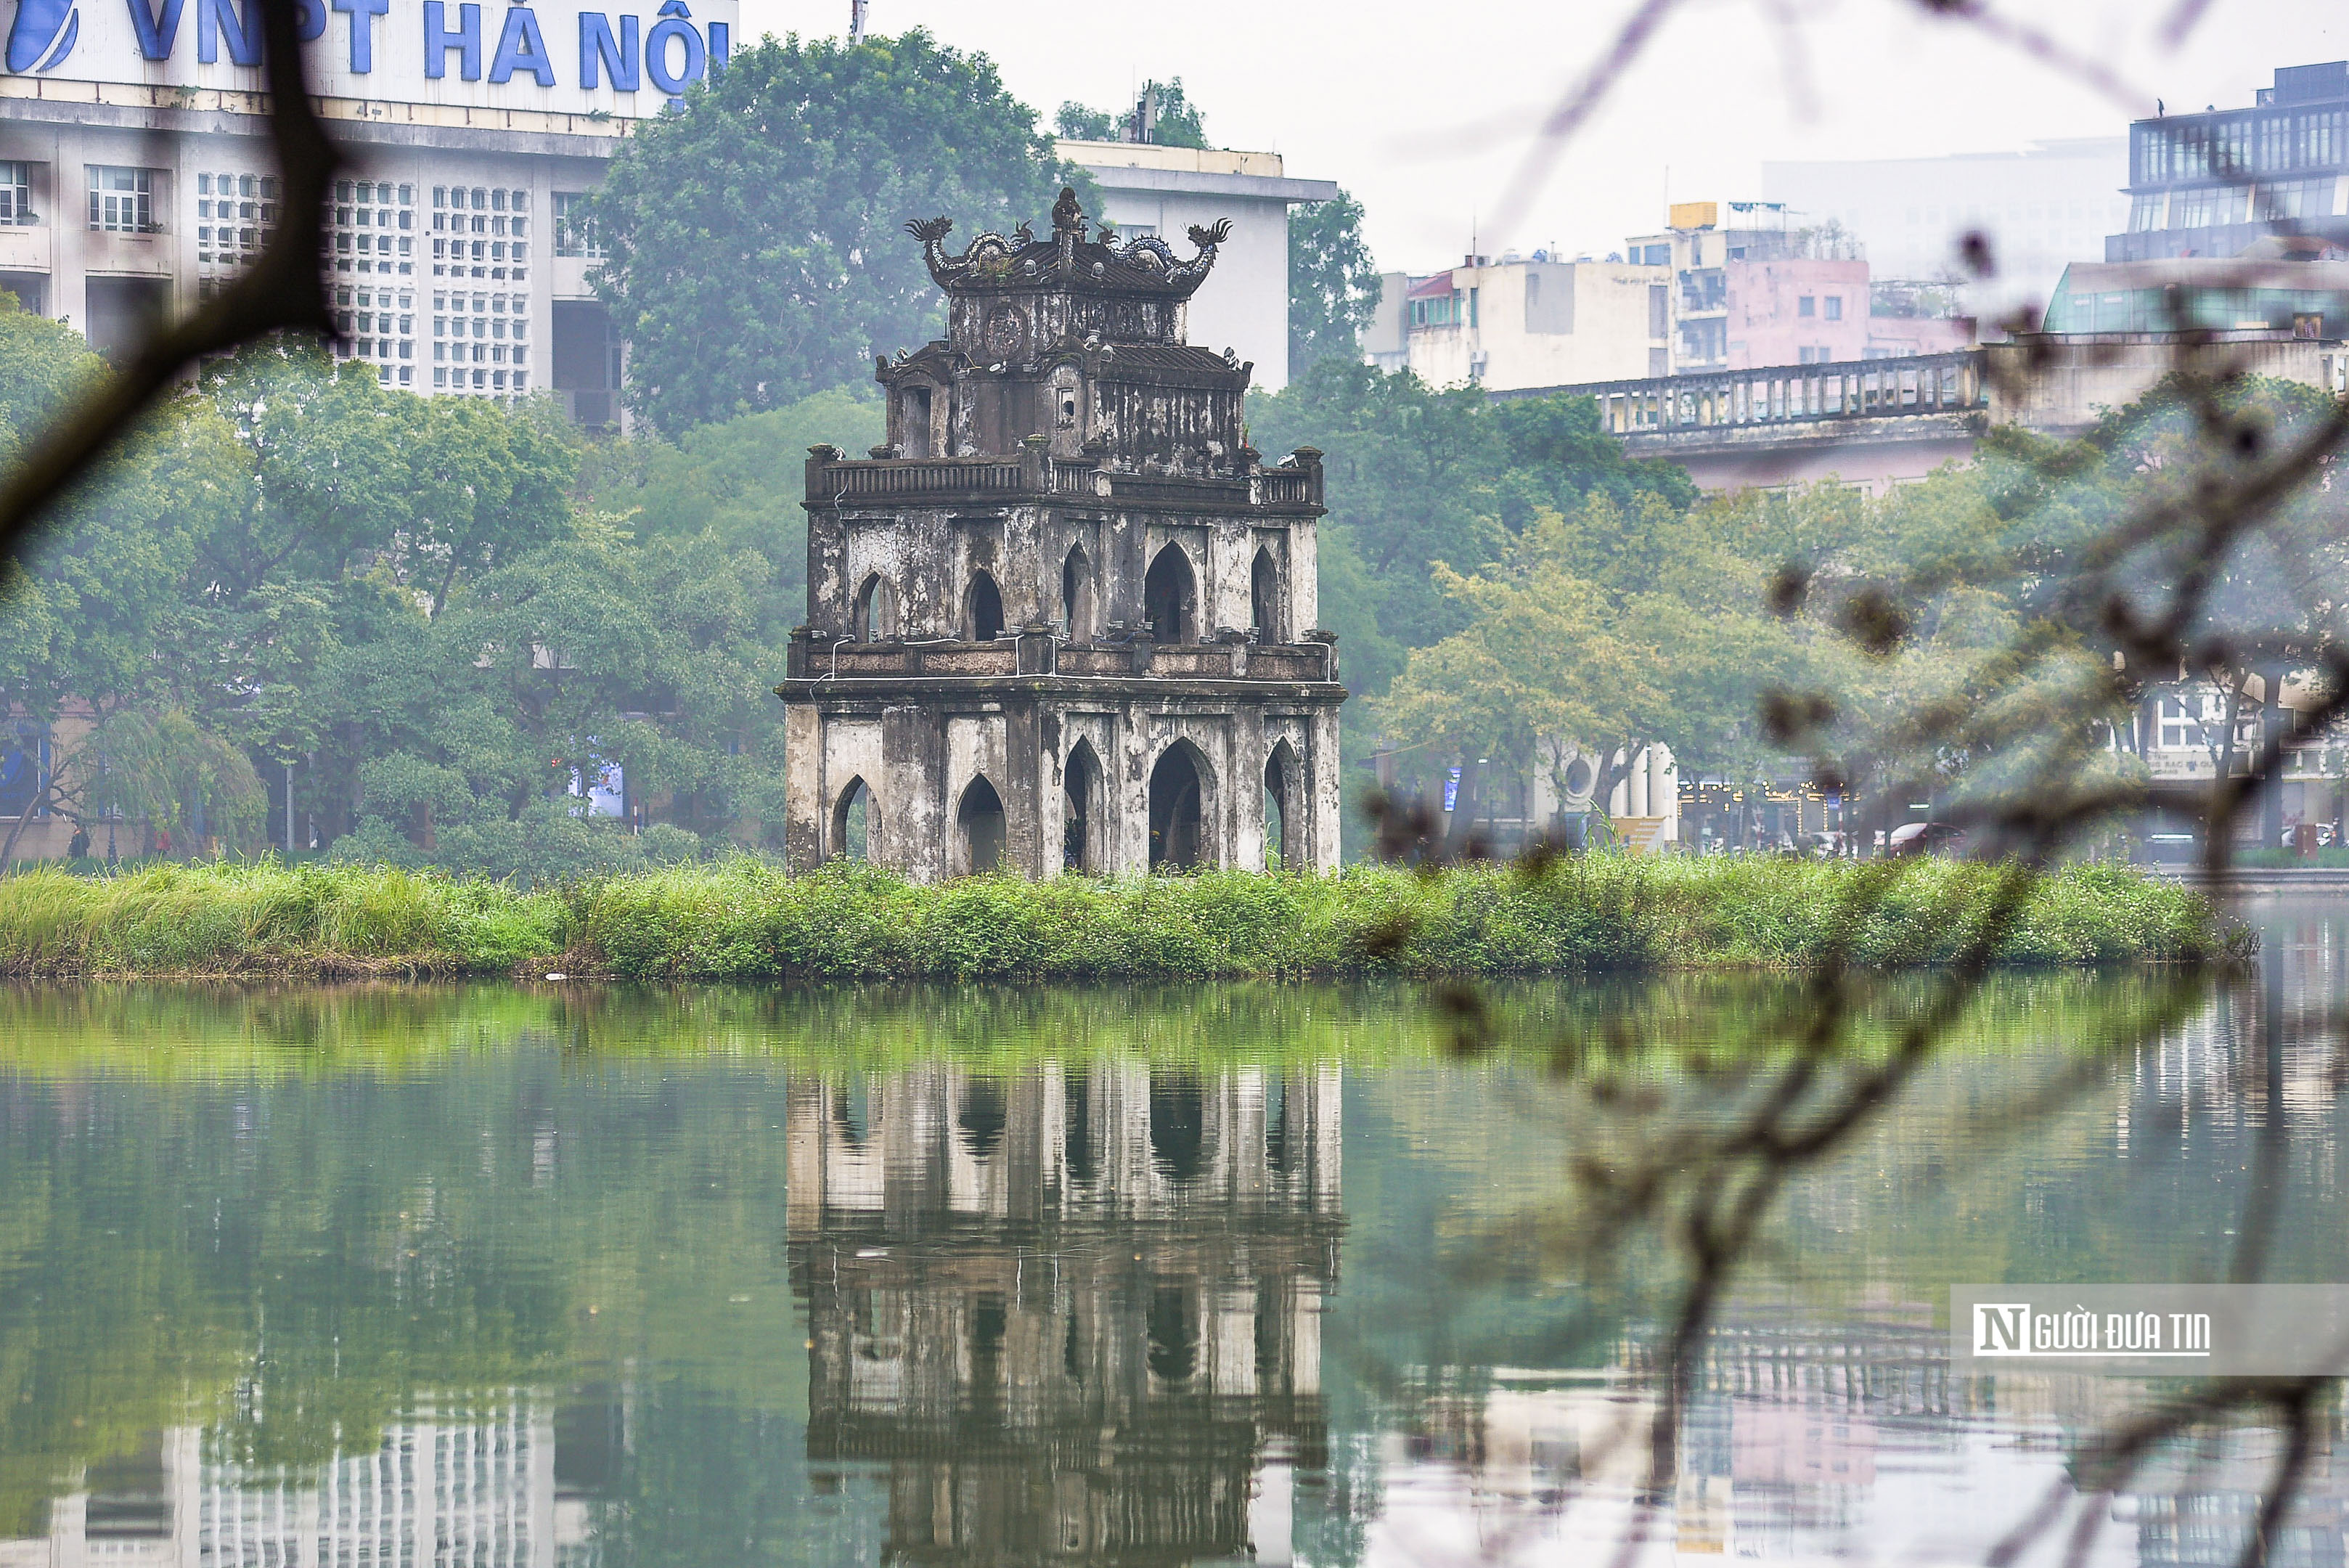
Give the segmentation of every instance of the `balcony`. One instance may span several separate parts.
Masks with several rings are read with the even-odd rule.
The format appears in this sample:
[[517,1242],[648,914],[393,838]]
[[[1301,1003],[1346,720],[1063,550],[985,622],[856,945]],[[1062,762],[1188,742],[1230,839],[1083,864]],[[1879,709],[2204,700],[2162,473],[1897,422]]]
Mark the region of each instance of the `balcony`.
[[846,459],[836,448],[820,447],[810,457],[806,472],[808,502],[816,506],[1009,504],[1054,498],[1137,506],[1212,511],[1266,510],[1315,513],[1322,509],[1322,474],[1319,452],[1302,451],[1289,465],[1263,468],[1246,475],[1216,476],[1131,473],[1103,469],[1093,458],[1063,459],[1051,456],[1040,440],[1033,438],[1019,457]]
[[808,632],[794,634],[788,657],[789,678],[817,682],[1036,676],[1130,680],[1138,676],[1154,679],[1318,682],[1334,678],[1334,648],[1330,642],[1310,640],[1296,644],[1251,644],[1238,641],[1158,646],[1145,639],[1123,643],[1070,643],[1050,633],[1032,632],[986,642],[936,641],[827,643]]

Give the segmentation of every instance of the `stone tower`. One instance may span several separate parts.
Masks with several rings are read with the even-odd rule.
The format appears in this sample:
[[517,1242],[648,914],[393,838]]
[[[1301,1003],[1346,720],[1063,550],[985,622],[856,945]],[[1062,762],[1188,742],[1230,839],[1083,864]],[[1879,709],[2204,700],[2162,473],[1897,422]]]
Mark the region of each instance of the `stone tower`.
[[793,635],[781,695],[787,707],[787,857],[794,867],[856,855],[928,881],[999,867],[1032,877],[1195,866],[1332,867],[1339,853],[1339,686],[1334,637],[1316,628],[1316,521],[1323,513],[1320,454],[1308,448],[1268,468],[1244,440],[1245,364],[1185,342],[1185,302],[1209,274],[1225,228],[1192,228],[1189,261],[1155,236],[1090,238],[1073,192],[1062,192],[1050,236],[981,234],[959,255],[945,250],[946,218],[908,224],[949,303],[948,337],[876,367],[887,400],[887,443],[860,461],[818,446],[807,464],[809,621]]

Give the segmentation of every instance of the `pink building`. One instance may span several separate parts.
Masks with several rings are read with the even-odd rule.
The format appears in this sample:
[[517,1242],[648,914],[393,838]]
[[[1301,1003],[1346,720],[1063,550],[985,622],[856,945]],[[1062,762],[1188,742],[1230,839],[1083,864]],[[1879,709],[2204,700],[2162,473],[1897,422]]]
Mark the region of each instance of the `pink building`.
[[1971,320],[1927,315],[1912,288],[1897,302],[1898,315],[1876,315],[1870,269],[1855,242],[1835,226],[1795,227],[1782,203],[1674,203],[1664,233],[1630,238],[1626,250],[1631,263],[1671,268],[1673,324],[1670,374],[1685,374],[1905,357],[1950,351],[1974,342]]
[[1733,261],[1725,265],[1725,358],[1728,369],[1864,359],[1869,338],[1869,269],[1866,261],[1781,256],[1775,259]]

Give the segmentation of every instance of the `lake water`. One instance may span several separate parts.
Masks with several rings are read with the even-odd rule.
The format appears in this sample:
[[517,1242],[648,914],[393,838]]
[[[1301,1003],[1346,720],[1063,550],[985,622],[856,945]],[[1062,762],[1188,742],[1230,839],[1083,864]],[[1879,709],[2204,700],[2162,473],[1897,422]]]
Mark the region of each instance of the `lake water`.
[[[2264,973],[2202,999],[2138,1043],[2130,1023],[2165,1000],[2147,977],[2002,980],[1935,1064],[1841,1151],[1790,1185],[1708,1340],[1693,1400],[1653,1475],[1657,1359],[1684,1266],[1654,1226],[1608,1232],[1578,1160],[1619,1171],[1722,1122],[1742,1056],[1780,1047],[1794,991],[1753,978],[1490,992],[1500,1050],[1457,1054],[1446,1012],[1408,987],[790,992],[396,988],[241,991],[139,987],[0,992],[0,1565],[1048,1564],[1577,1563],[1733,1556],[1784,1562],[1972,1561],[2045,1500],[2095,1522],[2088,1563],[2231,1563],[2246,1540],[2279,1439],[2255,1422],[2203,1433],[2109,1494],[2082,1494],[2081,1449],[2153,1392],[2122,1377],[1951,1375],[1944,1306],[1951,1282],[2223,1279],[2261,1170],[2281,1198],[2268,1278],[2349,1281],[2341,1084],[2333,1046],[2299,1034],[2343,988],[2349,909],[2271,909]],[[2349,1438],[2328,1405],[2316,1474],[2272,1561],[2341,1564],[2349,1535]],[[1918,986],[1885,986],[1864,1049],[1919,1003]]]

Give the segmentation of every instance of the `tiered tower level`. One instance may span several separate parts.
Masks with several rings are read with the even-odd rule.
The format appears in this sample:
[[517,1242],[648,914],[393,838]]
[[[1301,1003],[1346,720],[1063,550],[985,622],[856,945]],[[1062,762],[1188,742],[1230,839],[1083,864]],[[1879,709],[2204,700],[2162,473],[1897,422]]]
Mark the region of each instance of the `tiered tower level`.
[[1185,304],[1211,270],[1223,227],[1190,229],[1196,254],[1185,261],[1158,237],[1092,237],[1073,192],[1062,192],[1049,236],[981,234],[959,255],[947,251],[947,219],[908,223],[949,304],[948,337],[876,367],[888,403],[887,443],[862,461],[817,446],[807,463],[809,623],[793,634],[787,680],[788,855],[794,867],[858,854],[927,881],[996,868],[1033,876],[1197,866],[1331,867],[1339,856],[1338,678],[1334,636],[1316,628],[1316,521],[1323,514],[1320,453],[1306,448],[1268,467],[1245,440],[1247,364],[1185,342]]

